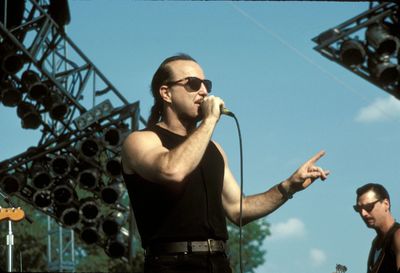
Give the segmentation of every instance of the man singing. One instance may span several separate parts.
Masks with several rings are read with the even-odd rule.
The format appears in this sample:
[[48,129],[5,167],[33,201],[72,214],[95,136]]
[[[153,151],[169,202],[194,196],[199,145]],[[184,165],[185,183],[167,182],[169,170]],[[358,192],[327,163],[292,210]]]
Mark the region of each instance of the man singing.
[[[223,273],[232,272],[225,250],[225,244],[228,239],[226,217],[238,226],[240,219],[240,189],[229,167],[227,157],[220,145],[211,139],[220,118],[224,103],[220,97],[208,95],[212,92],[212,82],[206,78],[200,65],[191,57],[183,53],[165,59],[154,74],[151,85],[154,102],[146,129],[131,133],[123,143],[122,160],[125,180],[145,253],[145,273],[177,272],[204,273],[208,272]],[[322,150],[306,162],[287,179],[273,186],[263,193],[243,197],[242,222],[244,224],[267,215],[277,209],[296,192],[305,189],[318,178],[325,180],[330,172],[314,165],[325,154]]]

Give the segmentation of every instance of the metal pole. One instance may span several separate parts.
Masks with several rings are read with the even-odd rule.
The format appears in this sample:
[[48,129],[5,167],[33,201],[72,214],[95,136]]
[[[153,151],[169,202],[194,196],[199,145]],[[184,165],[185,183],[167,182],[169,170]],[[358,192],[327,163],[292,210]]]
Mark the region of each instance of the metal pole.
[[59,227],[59,271],[62,272],[63,270],[63,229],[60,225]]
[[4,5],[4,24],[5,28],[9,27],[7,25],[7,13],[8,5],[7,1],[9,0],[5,0]]
[[51,268],[52,262],[52,257],[51,240],[52,231],[51,228],[51,220],[50,216],[47,216],[47,221],[48,225],[47,232],[48,236],[47,241],[47,246],[48,264],[48,268]]
[[12,254],[14,242],[14,237],[12,231],[12,221],[10,220],[8,220],[8,225],[9,231],[7,236],[7,240],[8,252],[7,251],[8,261],[7,266],[8,272],[12,272],[13,264],[13,252]]
[[20,266],[20,272],[23,272],[22,267],[23,267],[22,260],[22,254],[20,250],[19,254]]
[[71,234],[71,255],[72,265],[73,269],[72,272],[75,272],[75,252],[74,235],[74,230],[72,229],[70,230]]

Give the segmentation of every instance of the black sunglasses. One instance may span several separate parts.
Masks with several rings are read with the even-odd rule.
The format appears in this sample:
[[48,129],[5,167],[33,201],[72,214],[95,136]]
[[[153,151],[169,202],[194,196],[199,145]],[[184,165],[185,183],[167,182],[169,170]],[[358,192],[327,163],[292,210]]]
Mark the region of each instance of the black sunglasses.
[[370,212],[374,209],[375,204],[380,201],[383,201],[379,199],[377,200],[372,202],[364,205],[355,205],[353,206],[354,210],[358,213],[360,213],[362,210],[363,209],[369,213]]
[[203,81],[202,79],[195,77],[187,77],[176,81],[168,82],[164,83],[169,87],[178,84],[183,81],[186,80],[188,81],[182,86],[186,86],[188,87],[192,90],[194,91],[198,91],[201,87],[201,84],[204,83],[208,93],[210,93],[212,88],[212,84],[211,80],[204,79]]

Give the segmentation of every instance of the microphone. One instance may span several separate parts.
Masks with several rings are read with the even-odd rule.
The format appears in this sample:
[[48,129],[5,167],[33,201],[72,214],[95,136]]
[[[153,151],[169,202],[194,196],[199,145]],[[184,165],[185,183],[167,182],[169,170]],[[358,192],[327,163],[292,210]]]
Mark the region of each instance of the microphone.
[[234,113],[227,109],[228,108],[222,107],[221,108],[221,114],[227,115],[233,117],[235,117]]

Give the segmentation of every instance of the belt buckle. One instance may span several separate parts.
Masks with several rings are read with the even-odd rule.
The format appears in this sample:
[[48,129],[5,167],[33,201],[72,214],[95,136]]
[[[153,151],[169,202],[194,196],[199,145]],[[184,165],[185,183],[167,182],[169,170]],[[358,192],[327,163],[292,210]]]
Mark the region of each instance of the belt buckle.
[[212,253],[213,252],[211,243],[212,239],[207,239],[208,251],[210,253]]

